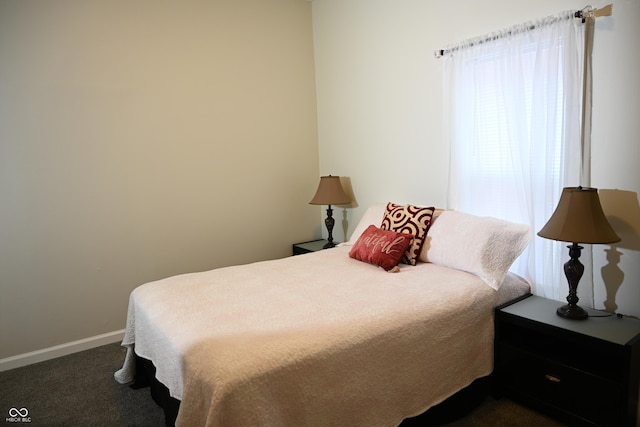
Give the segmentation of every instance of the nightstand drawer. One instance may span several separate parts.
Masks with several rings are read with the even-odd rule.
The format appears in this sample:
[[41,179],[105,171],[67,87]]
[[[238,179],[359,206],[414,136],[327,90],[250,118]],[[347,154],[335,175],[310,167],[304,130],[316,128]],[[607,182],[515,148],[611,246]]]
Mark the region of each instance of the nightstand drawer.
[[504,388],[545,405],[555,408],[562,408],[564,412],[577,416],[599,425],[614,426],[621,425],[624,412],[624,394],[621,389],[621,385],[608,379],[591,374],[548,359],[539,357],[527,351],[508,344],[502,343],[498,348],[497,356],[500,360],[499,379]]

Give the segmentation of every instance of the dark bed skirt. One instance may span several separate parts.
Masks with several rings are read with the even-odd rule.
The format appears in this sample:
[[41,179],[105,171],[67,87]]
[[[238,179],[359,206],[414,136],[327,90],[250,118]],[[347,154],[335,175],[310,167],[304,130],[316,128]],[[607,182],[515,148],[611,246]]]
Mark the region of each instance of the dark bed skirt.
[[[422,426],[426,425],[435,426],[452,422],[465,416],[482,403],[491,391],[491,376],[476,379],[472,384],[456,393],[443,402],[431,408],[419,416],[407,419],[401,423],[401,427]],[[166,426],[174,427],[180,404],[180,400],[171,397],[166,386],[156,379],[154,365],[149,360],[136,356],[136,381],[130,386],[136,388],[149,387],[153,400],[164,410]]]
[[152,362],[136,355],[136,377],[135,381],[130,387],[136,388],[150,387],[151,396],[157,405],[163,409],[165,417],[165,422],[166,426],[170,427],[174,426],[180,404],[180,400],[174,398],[170,396],[169,390],[166,386],[156,379],[155,374],[155,367]]

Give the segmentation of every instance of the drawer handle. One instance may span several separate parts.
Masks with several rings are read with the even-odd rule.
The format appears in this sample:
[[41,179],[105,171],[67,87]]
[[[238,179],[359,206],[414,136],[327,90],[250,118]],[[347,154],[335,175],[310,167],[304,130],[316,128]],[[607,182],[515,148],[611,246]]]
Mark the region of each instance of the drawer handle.
[[550,381],[554,383],[560,383],[561,381],[561,379],[555,376],[549,374],[545,374],[545,378]]

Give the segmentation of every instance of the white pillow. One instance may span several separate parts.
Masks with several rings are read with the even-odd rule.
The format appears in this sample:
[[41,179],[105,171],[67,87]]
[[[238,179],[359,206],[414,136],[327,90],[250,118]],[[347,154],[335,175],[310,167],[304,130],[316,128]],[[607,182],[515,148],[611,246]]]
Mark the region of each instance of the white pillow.
[[357,225],[354,230],[348,241],[343,244],[347,245],[354,245],[363,232],[371,225],[375,225],[376,227],[380,227],[385,214],[386,204],[379,205],[372,205],[367,209]]
[[456,211],[444,211],[432,224],[420,255],[420,260],[472,273],[480,277],[491,287],[497,290],[502,283],[510,267],[527,245],[531,237],[530,226],[489,217],[480,217]]

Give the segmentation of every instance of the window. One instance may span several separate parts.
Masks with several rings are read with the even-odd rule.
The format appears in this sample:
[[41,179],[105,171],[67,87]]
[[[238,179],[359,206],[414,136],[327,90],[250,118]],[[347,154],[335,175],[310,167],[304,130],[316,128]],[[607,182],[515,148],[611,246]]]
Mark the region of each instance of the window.
[[570,11],[535,23],[512,28],[494,37],[468,42],[457,47],[452,54],[446,55],[444,67],[445,87],[446,139],[450,146],[449,207],[478,215],[492,216],[530,225],[532,229],[531,244],[511,269],[530,280],[536,294],[561,300],[566,293],[566,280],[561,275],[566,252],[564,246],[535,236],[553,212],[563,187],[579,185],[581,177],[581,152],[580,131],[582,88],[583,33],[581,24]]

